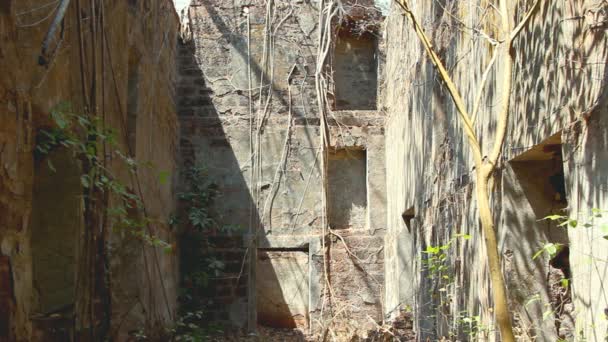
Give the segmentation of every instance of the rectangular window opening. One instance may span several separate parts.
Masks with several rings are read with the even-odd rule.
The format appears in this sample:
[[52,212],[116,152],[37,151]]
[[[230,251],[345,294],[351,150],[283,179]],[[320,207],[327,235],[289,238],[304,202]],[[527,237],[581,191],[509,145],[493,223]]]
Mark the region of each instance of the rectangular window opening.
[[375,110],[377,106],[378,71],[377,50],[378,43],[377,38],[372,32],[362,32],[356,33],[351,31],[346,24],[345,26],[338,29],[333,56],[334,100],[334,110]]
[[534,192],[534,196],[529,198],[534,198],[534,205],[548,207],[544,209],[553,213],[562,212],[568,206],[564,172],[561,139],[561,134],[557,134],[544,141],[540,144],[535,146],[511,160],[511,165],[523,186],[525,192]]
[[366,150],[351,148],[331,150],[328,156],[328,210],[329,224],[332,229],[364,229],[367,225],[367,159]]

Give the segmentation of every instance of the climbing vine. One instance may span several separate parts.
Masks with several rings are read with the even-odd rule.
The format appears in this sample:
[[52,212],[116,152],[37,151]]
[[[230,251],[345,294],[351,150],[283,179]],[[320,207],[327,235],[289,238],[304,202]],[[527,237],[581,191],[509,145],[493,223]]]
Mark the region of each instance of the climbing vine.
[[126,231],[150,245],[163,248],[167,252],[172,252],[172,245],[149,233],[145,229],[148,225],[155,222],[144,214],[142,199],[136,193],[108,168],[100,154],[100,146],[105,145],[112,151],[112,155],[118,157],[132,175],[136,172],[138,164],[135,160],[120,150],[116,133],[113,129],[104,127],[103,123],[99,117],[91,118],[73,111],[71,105],[67,102],[62,102],[51,111],[52,126],[41,129],[37,134],[34,155],[35,159],[39,161],[45,160],[51,170],[58,171],[54,168],[51,152],[58,149],[67,149],[73,157],[80,161],[81,167],[80,181],[85,201],[93,201],[100,202],[101,198],[94,197],[96,193],[104,194],[116,198],[115,205],[106,207],[107,203],[103,203],[105,208],[104,214],[113,220],[112,228],[121,231]]
[[[116,232],[126,233],[153,248],[157,268],[159,268],[155,248],[160,248],[168,253],[173,253],[173,246],[159,237],[153,234],[151,225],[159,223],[147,216],[140,189],[139,194],[128,184],[136,184],[138,164],[129,154],[121,150],[117,133],[113,129],[106,126],[103,116],[82,114],[74,111],[70,103],[63,102],[53,108],[50,114],[50,124],[38,131],[34,151],[34,158],[37,163],[46,162],[52,171],[58,171],[53,164],[53,152],[61,150],[68,152],[78,162],[79,176],[83,206],[83,229],[82,248],[79,252],[76,280],[76,300],[74,327],[75,331],[86,331],[90,340],[105,340],[110,334],[108,316],[111,309],[110,279],[108,250],[106,245],[107,227]],[[160,279],[164,301],[169,315],[171,311],[163,279]],[[116,170],[126,170],[131,178],[131,183],[124,183],[124,173],[119,175]],[[150,281],[151,274],[146,267],[146,275]],[[110,167],[110,159],[114,160],[111,165],[123,168]],[[161,173],[159,182],[165,176]]]

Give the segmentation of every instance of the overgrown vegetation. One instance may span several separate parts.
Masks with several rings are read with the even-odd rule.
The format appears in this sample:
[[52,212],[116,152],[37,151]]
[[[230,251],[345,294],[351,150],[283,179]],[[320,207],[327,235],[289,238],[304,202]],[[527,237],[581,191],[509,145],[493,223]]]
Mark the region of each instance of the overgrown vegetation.
[[[103,150],[120,159],[130,174],[135,174],[138,166],[137,162],[126,153],[122,152],[119,146],[117,133],[113,129],[105,127],[100,117],[91,118],[73,111],[70,103],[62,102],[51,111],[52,126],[42,129],[38,132],[34,154],[35,159],[39,162],[45,161],[51,170],[56,171],[51,155],[52,151],[62,148],[67,149],[80,163],[81,169],[80,182],[82,186],[85,201],[106,202],[97,204],[105,208],[103,214],[108,216],[112,221],[112,227],[116,230],[125,231],[153,246],[162,248],[167,252],[172,252],[172,246],[159,238],[148,233],[145,227],[155,222],[144,214],[142,199],[134,190],[110,170],[105,159],[101,155]],[[100,198],[95,196],[96,192],[106,195]],[[114,199],[113,206],[109,206],[110,198]]]
[[[125,233],[154,248],[160,248],[170,254],[173,250],[172,245],[152,233],[152,225],[159,223],[146,215],[144,202],[139,191],[129,184],[136,184],[138,163],[120,148],[119,137],[116,131],[107,127],[102,116],[81,114],[74,111],[69,102],[62,102],[51,111],[51,124],[37,132],[34,158],[36,163],[46,162],[51,170],[58,172],[53,165],[53,152],[62,149],[69,152],[79,164],[83,212],[82,250],[77,251],[78,261],[76,280],[78,284],[75,307],[75,329],[86,329],[89,340],[104,340],[110,336],[109,320],[111,295],[109,286],[110,282],[108,250],[105,242],[107,235],[106,228]],[[109,159],[122,161],[122,166],[111,168]],[[125,182],[126,175],[114,173],[125,169],[130,177],[130,182]],[[165,303],[170,313],[169,304]]]
[[[435,317],[444,312],[449,312],[450,307],[455,299],[454,292],[458,290],[455,281],[455,276],[457,273],[453,266],[455,261],[452,256],[457,245],[461,243],[467,243],[472,237],[467,234],[456,234],[443,245],[429,245],[423,252],[421,263],[426,273],[426,277],[432,284],[429,289],[431,296],[434,300],[431,305],[434,312],[431,316]],[[465,311],[460,311],[452,321],[453,323],[447,334],[450,338],[456,338],[464,336],[469,340],[474,340],[478,338],[482,338],[488,334],[490,327],[483,325],[480,315],[473,315],[469,312]]]
[[422,263],[427,271],[429,279],[442,279],[451,282],[454,274],[453,270],[450,270],[448,262],[449,258],[448,254],[452,244],[456,242],[461,238],[464,240],[469,240],[472,236],[465,234],[458,234],[452,238],[444,245],[432,246],[433,245],[427,246],[426,250],[423,252],[427,257],[422,259]]
[[182,191],[177,194],[179,202],[179,212],[173,216],[170,223],[178,231],[180,244],[180,269],[181,277],[180,302],[180,315],[175,327],[170,331],[176,341],[207,341],[214,334],[222,332],[223,328],[220,324],[210,323],[208,314],[205,310],[210,305],[208,294],[212,289],[214,279],[221,276],[225,267],[224,262],[209,252],[215,248],[209,238],[221,234],[233,234],[241,228],[229,225],[222,225],[213,211],[213,203],[220,195],[217,185],[211,181],[205,168],[199,167],[193,167],[184,171],[182,175]]
[[[135,176],[140,164],[119,148],[119,138],[114,130],[105,127],[100,117],[90,118],[73,111],[69,103],[61,103],[51,113],[52,125],[40,130],[37,136],[34,157],[37,163],[46,162],[51,170],[56,171],[52,158],[53,150],[66,149],[79,161],[81,172],[80,179],[84,200],[94,205],[97,211],[110,222],[113,230],[127,233],[151,246],[160,248],[169,253],[173,251],[173,245],[149,233],[147,227],[157,222],[146,216],[142,199],[135,191],[110,170],[102,156],[104,150],[121,161],[130,175]],[[211,335],[222,330],[220,325],[206,323],[204,309],[207,303],[203,301],[203,294],[208,288],[211,279],[219,276],[224,267],[223,262],[209,255],[208,251],[211,247],[207,236],[220,232],[229,233],[236,231],[239,227],[218,225],[210,210],[219,193],[215,184],[210,182],[206,170],[197,167],[186,170],[183,175],[184,190],[177,195],[181,205],[179,213],[171,217],[169,224],[180,235],[181,272],[180,313],[174,325],[165,332],[172,340],[193,342],[208,340]],[[144,342],[152,337],[141,329],[133,337]],[[159,172],[159,182],[165,182],[167,177],[166,173]]]
[[[454,247],[459,243],[464,243],[472,237],[466,234],[457,234],[442,245],[429,245],[422,253],[421,263],[426,272],[426,276],[432,284],[429,290],[434,301],[432,305],[432,318],[442,314],[444,308],[448,311],[453,299],[452,294],[455,289],[454,277],[458,271],[453,268],[454,262],[452,256]],[[561,270],[563,275],[552,283],[548,280],[547,286],[554,291],[556,286],[561,288],[561,293],[566,297],[560,298],[560,302],[541,302],[542,311],[542,320],[555,320],[558,328],[558,332],[567,337],[560,337],[557,341],[567,341],[573,338],[578,341],[587,341],[581,331],[577,331],[574,327],[568,327],[565,331],[559,329],[561,323],[564,305],[571,303],[570,295],[571,277],[569,266],[565,269],[559,263],[564,260],[555,260],[562,258],[568,259],[567,244],[552,242],[546,242],[530,257],[530,262],[543,257],[552,268]],[[602,238],[608,240],[608,223],[605,216],[608,211],[593,207],[590,212],[580,213],[577,218],[563,214],[551,214],[540,220],[556,223],[553,229],[599,229],[604,234]],[[446,335],[451,338],[466,337],[467,341],[487,337],[494,328],[484,325],[479,315],[474,315],[466,311],[460,311],[454,319]],[[541,294],[537,293],[525,299],[524,308],[543,300]],[[539,329],[542,322],[531,322],[527,328],[531,331]],[[559,255],[566,250],[565,258]],[[526,336],[530,339],[536,338],[533,336]]]
[[204,251],[209,248],[206,235],[217,225],[211,214],[211,208],[213,201],[218,194],[216,185],[210,182],[204,169],[195,167],[184,172],[183,176],[185,190],[177,194],[180,201],[180,213],[173,218],[171,225],[178,230],[180,237],[180,268],[182,279],[181,303],[186,316],[193,316],[190,314],[205,304],[200,302],[200,291],[206,289],[209,284],[210,277],[218,274],[223,265],[220,261],[208,259]]

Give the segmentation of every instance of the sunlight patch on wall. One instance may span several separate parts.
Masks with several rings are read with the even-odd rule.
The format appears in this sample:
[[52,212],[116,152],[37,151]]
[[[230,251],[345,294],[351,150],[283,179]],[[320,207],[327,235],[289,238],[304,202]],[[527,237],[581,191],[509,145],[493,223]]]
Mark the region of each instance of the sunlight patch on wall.
[[191,0],[173,0],[175,7],[175,8],[178,13],[184,8],[189,5],[189,4]]
[[375,3],[377,7],[381,10],[383,15],[386,16],[387,16],[390,10],[390,1],[392,0],[375,0]]

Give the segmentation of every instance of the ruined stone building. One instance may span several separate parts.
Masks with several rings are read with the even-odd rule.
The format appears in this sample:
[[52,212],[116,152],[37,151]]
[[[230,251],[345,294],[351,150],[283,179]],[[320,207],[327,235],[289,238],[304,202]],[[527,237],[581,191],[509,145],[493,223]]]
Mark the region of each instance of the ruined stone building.
[[[499,340],[484,235],[480,228],[473,157],[454,102],[399,1],[361,0],[162,0],[2,0],[0,12],[0,341],[171,341],[181,337],[216,340],[313,341]],[[605,87],[608,46],[608,3],[604,0],[539,1],[506,1],[512,26],[524,21],[509,52],[514,60],[511,87],[504,89],[506,67],[498,1],[407,0],[470,111],[476,111],[473,127],[485,152],[493,147],[505,94],[510,97],[508,128],[489,192],[515,336],[520,341],[603,341],[607,338],[608,220],[608,130]]]

